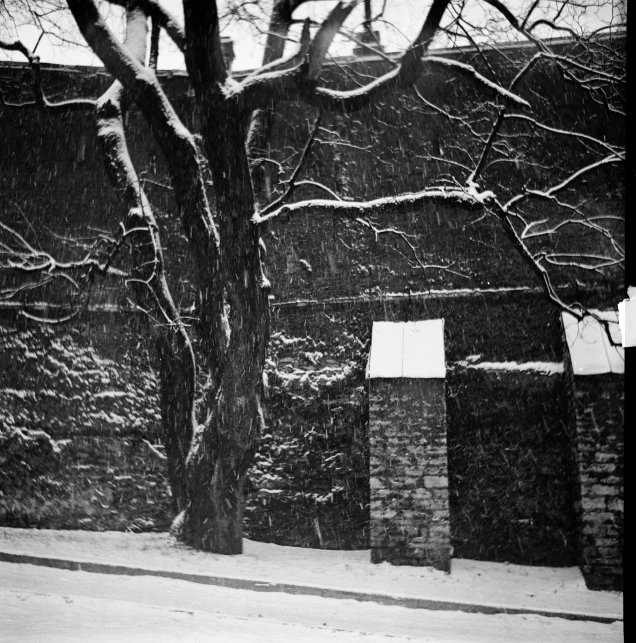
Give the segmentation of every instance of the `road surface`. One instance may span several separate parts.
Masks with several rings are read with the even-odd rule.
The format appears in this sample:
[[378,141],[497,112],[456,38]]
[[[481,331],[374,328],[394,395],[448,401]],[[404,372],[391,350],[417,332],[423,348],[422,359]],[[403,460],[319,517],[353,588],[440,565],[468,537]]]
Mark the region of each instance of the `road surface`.
[[112,642],[193,643],[197,642],[232,643],[329,643],[333,642],[398,643],[405,641],[424,641],[432,643],[616,643],[623,641],[622,623],[605,624],[529,615],[489,615],[450,611],[432,611],[329,598],[229,589],[155,577],[106,575],[0,562],[0,642],[5,643],[93,643]]

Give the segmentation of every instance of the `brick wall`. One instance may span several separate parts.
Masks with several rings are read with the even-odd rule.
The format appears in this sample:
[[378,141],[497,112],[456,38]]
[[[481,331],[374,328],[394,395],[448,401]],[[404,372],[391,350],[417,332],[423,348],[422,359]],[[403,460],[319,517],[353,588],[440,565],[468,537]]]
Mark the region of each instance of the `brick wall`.
[[161,424],[152,352],[137,334],[147,323],[141,315],[130,317],[93,314],[90,319],[73,326],[51,327],[5,316],[0,317],[0,525],[38,528],[145,531],[168,530],[172,517],[172,503],[161,450]]
[[[431,288],[462,288],[535,285],[535,278],[511,246],[496,220],[451,208],[427,207],[377,220],[381,227],[397,227],[409,234],[423,264],[453,265],[452,271],[423,270],[403,259],[411,250],[395,236],[376,236],[353,221],[344,222],[328,215],[298,216],[287,222],[272,223],[264,240],[267,247],[266,268],[277,301],[311,297],[319,298],[366,293],[422,291]],[[47,115],[35,110],[2,111],[0,120],[0,201],[5,207],[3,218],[26,234],[32,234],[25,219],[38,231],[38,241],[56,256],[68,258],[72,247],[44,229],[63,236],[71,229],[80,238],[95,236],[94,229],[116,231],[122,207],[106,176],[97,141],[93,114]],[[347,117],[323,114],[321,143],[314,146],[301,177],[325,184],[345,198],[368,199],[417,190],[446,174],[446,165],[421,160],[424,154],[439,155],[435,148],[457,140],[460,133],[442,116],[425,111],[409,93]],[[129,113],[127,131],[132,158],[142,176],[161,229],[169,282],[177,303],[189,307],[195,297],[187,279],[192,269],[169,184],[167,167],[140,113],[133,107]],[[306,140],[308,123],[313,118],[312,111],[296,103],[280,105],[281,113],[274,126],[271,155],[290,172],[297,158],[289,150],[301,150]],[[45,89],[53,101],[81,94],[96,98],[109,84],[109,76],[100,70],[45,68]],[[563,128],[583,128],[593,122],[611,139],[621,126],[601,118],[597,107],[575,96],[558,110],[543,105]],[[483,93],[470,83],[449,82],[430,72],[420,82],[428,98],[442,105],[483,104]],[[623,210],[621,198],[605,196],[622,182],[621,173],[600,170],[579,186],[582,199],[601,189],[604,196],[597,205],[598,216]],[[31,91],[30,71],[22,66],[0,66],[0,84],[7,100],[25,100]],[[193,105],[189,102],[187,77],[164,77],[166,90],[182,120],[191,127],[196,120]],[[561,168],[574,149],[534,132],[532,138],[548,165]],[[527,184],[527,177],[511,163],[493,164],[491,182],[504,190]],[[121,304],[129,293],[110,280],[94,290],[94,300]],[[546,75],[539,84],[553,97],[564,91],[563,83]],[[297,190],[297,199],[326,196],[323,191],[305,186]],[[580,282],[596,288],[598,279],[593,272],[577,275]],[[562,236],[562,253],[582,238]],[[19,276],[1,274],[0,284],[16,285]],[[328,81],[344,77],[339,68],[328,68]],[[380,71],[348,65],[349,74]],[[541,217],[550,216],[550,204],[541,203]],[[272,186],[280,178],[270,167]],[[58,293],[37,293],[41,300]]]
[[580,523],[580,551],[581,567],[588,586],[592,589],[606,589],[623,590],[624,488],[624,376],[612,374],[574,377],[576,420],[576,432],[578,447],[578,476],[580,499],[579,517]]
[[[342,378],[315,379],[315,388],[285,388],[283,376],[268,400],[272,430],[262,445],[265,456],[257,482],[267,478],[270,492],[255,488],[247,523],[259,538],[289,544],[359,547],[368,545],[365,455],[366,403],[360,393],[363,353],[372,321],[446,318],[449,362],[477,353],[485,360],[559,360],[552,312],[539,298],[515,294],[414,298],[391,302],[377,295],[437,289],[536,286],[536,282],[493,220],[442,208],[425,208],[381,221],[410,233],[426,264],[453,264],[454,272],[422,271],[407,264],[400,243],[362,232],[353,222],[338,222],[329,217],[297,217],[288,224],[272,225],[266,238],[268,271],[276,301],[367,295],[376,301],[292,309],[274,314],[273,329],[303,342],[304,351],[287,357],[284,342],[272,347],[277,368],[285,377],[310,359],[321,367],[347,371]],[[563,415],[554,381],[512,378],[510,384],[460,375],[449,380],[451,447],[451,513],[456,554],[492,560],[572,564],[568,493],[576,497],[576,486],[561,475],[567,441],[559,431]],[[69,246],[45,232],[42,224],[58,233],[115,228],[121,212],[117,197],[106,180],[91,118],[81,114],[51,116],[32,111],[2,112],[0,126],[0,200],[17,226],[43,228],[39,240],[64,259]],[[336,146],[333,139],[314,147],[306,176],[326,183],[347,197],[370,198],[419,188],[440,169],[419,161],[423,141],[455,140],[457,133],[442,119],[414,110],[413,98],[407,96],[344,119],[326,114],[322,123],[330,132],[350,133],[360,149]],[[577,390],[582,472],[584,502],[590,505],[584,548],[588,559],[618,569],[617,543],[622,537],[622,491],[612,479],[623,475],[615,397],[597,399],[598,390]],[[53,395],[38,410],[50,417],[36,424],[63,437],[88,419],[101,417],[106,431],[115,425],[100,411],[133,418],[149,428],[155,420],[145,412],[156,403],[133,397],[97,398],[95,404],[80,390],[76,400]],[[146,185],[165,235],[166,258],[175,299],[186,308],[192,301],[189,260],[169,190],[150,182]],[[52,100],[79,94],[97,97],[111,81],[101,70],[45,70],[45,87]],[[133,160],[155,183],[166,183],[166,167],[139,113],[132,109],[128,129]],[[309,112],[295,105],[275,123],[273,154],[286,155],[304,143]],[[572,97],[558,113],[564,125],[598,123],[599,134],[615,135],[621,126],[596,119],[595,107]],[[442,83],[432,74],[421,81],[435,101],[449,105],[475,98],[462,83]],[[0,81],[8,99],[26,99],[30,92],[30,71],[12,66],[0,68]],[[187,100],[187,79],[175,75],[166,85],[182,118],[190,124],[196,118]],[[93,301],[121,305],[130,293],[108,281],[95,290]],[[36,377],[24,386],[67,393],[65,381],[54,372],[44,384]],[[29,419],[30,410],[11,392],[2,402],[16,420]],[[590,192],[620,182],[622,174],[600,174],[586,184]],[[561,145],[545,150],[555,167],[572,151]],[[546,95],[555,96],[564,88],[559,79],[546,78]],[[622,203],[602,200],[598,213],[622,211]],[[523,180],[507,163],[502,184]],[[591,272],[578,276],[597,293],[596,276]],[[126,339],[129,355],[134,356],[138,340]],[[104,336],[118,325],[103,319]],[[453,500],[453,487],[463,489],[461,502]],[[601,535],[597,541],[588,533],[593,527]],[[300,526],[289,529],[292,514]],[[297,198],[323,195],[306,191]],[[602,466],[616,466],[616,475]],[[456,449],[465,444],[465,457]]]
[[530,372],[484,371],[455,367],[448,375],[448,396],[451,529],[455,557],[532,565],[569,566],[576,564],[576,526],[571,459],[571,437],[568,429],[567,396],[563,374],[545,375]]
[[[352,549],[369,547],[368,397],[364,377],[372,322],[445,318],[445,346],[448,366],[477,353],[486,361],[560,361],[563,348],[559,318],[539,293],[504,293],[425,296],[274,308],[268,368],[267,430],[249,478],[245,534],[252,539],[288,545]],[[576,564],[557,529],[547,530],[543,525],[563,524],[565,500],[562,448],[568,449],[558,430],[560,396],[557,377],[534,376],[503,378],[449,372],[447,387],[450,460],[451,521],[456,556],[534,564]],[[55,438],[67,438],[90,429],[86,420],[93,420],[95,430],[114,434],[118,424],[107,421],[111,413],[143,422],[141,427],[151,441],[160,434],[151,351],[122,315],[100,315],[78,328],[42,329],[27,323],[18,343],[8,343],[0,356],[0,365],[10,365],[1,387],[19,390],[32,401],[45,388],[57,393],[37,403],[39,411],[6,389],[0,404],[11,412],[13,425],[48,430]],[[142,478],[119,481],[117,477],[143,471],[129,465],[123,440],[86,437],[60,471],[48,474],[54,485],[72,491],[73,476],[100,481],[100,491],[110,488],[115,499],[93,519],[79,525],[85,528],[127,528],[134,515],[115,498],[135,499],[138,514],[163,529],[166,521],[157,517],[170,509],[165,484],[147,487]],[[21,508],[0,518],[4,524],[75,527],[88,517],[79,504],[58,520],[50,502],[52,489],[40,489],[41,479],[22,493]],[[36,353],[45,351],[60,362],[55,341],[67,347],[66,367],[72,370],[69,382]],[[159,477],[164,466],[142,442],[136,452]],[[91,397],[113,388],[130,394],[118,397]],[[524,319],[524,325],[510,332],[510,320]],[[455,502],[452,490],[461,488],[462,502]],[[14,494],[15,486],[2,487],[8,498]],[[97,423],[96,411],[104,410],[103,423]],[[547,448],[546,435],[559,438]],[[11,332],[9,320],[4,321],[6,332]],[[487,326],[475,321],[487,318]]]

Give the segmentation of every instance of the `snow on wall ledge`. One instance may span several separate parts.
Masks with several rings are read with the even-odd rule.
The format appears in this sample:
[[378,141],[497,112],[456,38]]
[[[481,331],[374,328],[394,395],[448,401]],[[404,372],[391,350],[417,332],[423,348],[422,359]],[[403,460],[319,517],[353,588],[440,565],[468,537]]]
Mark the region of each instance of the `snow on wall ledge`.
[[367,378],[444,378],[446,373],[444,349],[444,319],[435,319],[415,322],[373,322],[371,348],[367,371]]
[[490,371],[504,371],[527,372],[536,373],[544,375],[557,375],[564,373],[564,366],[562,362],[537,362],[539,361],[521,363],[515,362],[480,362],[476,361],[482,356],[469,356],[466,360],[456,361],[455,365],[465,368]]
[[[624,374],[625,364],[624,348],[618,346],[612,346],[604,329],[598,321],[591,317],[587,317],[580,321],[568,313],[562,313],[562,321],[572,363],[573,372],[575,376],[584,375],[596,375],[606,373]],[[591,311],[601,319],[608,322],[611,337],[614,343],[620,344],[621,340],[617,311]]]

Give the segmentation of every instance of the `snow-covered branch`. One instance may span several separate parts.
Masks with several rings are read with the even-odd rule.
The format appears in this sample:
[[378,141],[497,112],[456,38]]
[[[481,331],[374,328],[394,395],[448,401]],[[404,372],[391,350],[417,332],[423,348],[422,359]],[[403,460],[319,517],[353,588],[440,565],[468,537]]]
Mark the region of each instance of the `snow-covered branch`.
[[23,316],[44,323],[54,324],[67,322],[77,317],[88,304],[94,283],[99,276],[109,276],[124,279],[130,278],[130,273],[113,266],[113,262],[126,242],[129,236],[138,231],[122,229],[118,239],[106,239],[102,236],[83,257],[72,260],[61,260],[28,242],[24,235],[14,228],[0,221],[0,270],[25,275],[29,278],[14,286],[4,287],[0,292],[0,300],[15,300],[21,297],[57,284],[66,288],[66,292],[70,292],[73,303],[71,312],[51,318],[33,314],[28,310],[27,304],[18,312]]
[[[493,124],[487,139],[483,146],[480,157],[467,181],[468,186],[475,184],[478,180],[485,167],[488,156],[494,148],[496,141],[505,118],[506,113],[510,106],[511,102],[509,98],[498,110],[497,116]],[[537,54],[529,61],[524,66],[516,75],[509,85],[508,91],[512,93],[514,89],[539,61],[541,54]]]
[[19,109],[31,107],[37,107],[52,113],[65,113],[95,109],[95,101],[87,99],[74,99],[57,102],[51,102],[45,95],[42,85],[42,81],[40,63],[39,57],[37,56],[20,41],[15,41],[11,43],[0,40],[0,49],[8,51],[16,51],[24,55],[31,67],[33,76],[33,87],[34,101],[19,102],[19,103],[6,101],[0,90],[0,105],[10,109]]
[[[157,25],[165,31],[177,47],[183,52],[185,51],[185,34],[183,25],[181,25],[177,18],[168,11],[159,0],[135,0],[135,6],[145,13],[144,14],[152,19],[153,23]],[[108,0],[109,3],[126,8],[131,5],[130,0]]]
[[561,136],[572,137],[604,148],[609,154],[616,155],[622,158],[624,155],[624,146],[612,145],[606,141],[582,132],[553,127],[541,122],[537,119],[524,114],[513,113],[504,115],[504,119],[514,119],[526,122],[539,129]]
[[[609,323],[594,312],[579,304],[568,305],[559,295],[553,283],[549,272],[542,262],[559,266],[599,272],[604,267],[609,267],[623,264],[623,259],[600,256],[591,256],[584,253],[566,253],[544,252],[533,253],[515,228],[512,220],[516,214],[508,211],[495,200],[492,206],[492,211],[497,217],[516,250],[524,261],[539,278],[546,294],[549,299],[559,310],[569,313],[579,321],[589,316],[598,321],[603,327],[611,344],[616,345],[610,331]],[[582,261],[586,257],[595,259],[599,262],[595,264],[587,264]],[[563,261],[558,257],[568,257],[572,259]]]
[[452,206],[470,210],[483,208],[490,203],[494,196],[490,191],[479,193],[474,190],[442,187],[433,187],[414,193],[408,193],[366,201],[353,201],[313,199],[283,205],[264,216],[255,213],[252,219],[253,223],[260,224],[283,215],[290,216],[301,213],[308,214],[326,213],[349,218],[365,217],[375,214],[410,211],[419,206],[430,204]]
[[358,2],[358,0],[351,0],[348,2],[339,2],[322,24],[310,46],[307,55],[306,71],[304,74],[306,80],[311,81],[316,80],[321,70],[328,50],[334,38],[339,31],[342,25]]
[[4,234],[0,238],[0,269],[11,270],[16,270],[26,273],[45,274],[66,277],[79,272],[95,272],[99,274],[120,277],[127,277],[128,273],[112,266],[112,261],[120,249],[123,242],[132,231],[124,231],[117,242],[111,243],[109,248],[100,259],[96,254],[104,243],[96,242],[91,252],[76,260],[62,261],[55,258],[49,253],[34,246],[16,229],[0,221],[0,231]]
[[405,259],[411,268],[423,270],[440,270],[466,278],[467,276],[451,269],[456,262],[451,262],[445,265],[439,264],[425,264],[420,257],[416,247],[411,240],[414,236],[408,234],[402,230],[392,227],[380,228],[368,218],[356,218],[355,222],[371,232],[377,241],[380,236],[393,236],[399,239],[408,247],[411,257],[407,256],[396,248],[397,253]]
[[573,307],[565,303],[558,295],[553,285],[548,272],[535,257],[521,238],[517,232],[512,222],[510,214],[505,211],[502,207],[496,204],[494,212],[500,221],[503,228],[517,251],[525,262],[539,278],[548,297],[552,303],[556,305],[562,310],[571,314],[578,320],[583,319],[583,313],[580,307]]
[[495,93],[515,104],[522,107],[530,108],[530,104],[524,99],[509,90],[490,80],[478,72],[470,65],[448,58],[444,58],[428,55],[424,60],[425,65],[438,65],[455,70],[483,85]]
[[422,69],[422,59],[438,29],[450,0],[433,0],[422,29],[417,37],[398,62],[394,69],[373,81],[354,90],[344,91],[333,90],[318,86],[317,79],[328,48],[335,35],[357,1],[347,3],[338,3],[321,27],[309,46],[303,63],[289,70],[274,72],[267,70],[263,73],[257,72],[249,77],[249,83],[245,83],[233,90],[236,94],[244,93],[252,103],[267,102],[274,97],[278,99],[296,99],[300,96],[308,104],[331,111],[354,111],[368,105],[384,93],[400,87],[407,87],[414,83]]
[[[602,275],[602,269],[607,267],[618,266],[624,268],[624,258],[614,258],[606,256],[594,255],[582,253],[566,253],[542,252],[535,255],[537,262],[544,261],[559,266],[573,267],[578,269],[598,272]],[[588,263],[592,261],[597,263]]]
[[604,166],[614,164],[623,163],[625,159],[622,155],[614,154],[615,155],[605,157],[573,172],[566,178],[562,181],[544,190],[534,189],[527,189],[522,193],[514,196],[503,206],[505,210],[509,210],[512,206],[525,199],[531,197],[551,200],[555,199],[557,193],[567,188],[572,183],[579,179],[583,176]]
[[286,185],[286,189],[282,195],[261,211],[261,217],[266,217],[268,213],[272,212],[281,206],[289,200],[293,194],[297,186],[297,179],[308,157],[320,125],[321,114],[316,119],[309,134],[308,138],[301,153],[298,161],[289,179],[285,181]]
[[200,258],[199,267],[218,272],[218,255],[219,239],[208,202],[202,169],[195,139],[182,123],[162,89],[153,71],[145,67],[114,35],[101,16],[93,0],[68,0],[69,6],[82,33],[93,50],[102,60],[108,69],[122,84],[139,107],[152,127],[157,140],[168,162],[177,201],[186,233]]

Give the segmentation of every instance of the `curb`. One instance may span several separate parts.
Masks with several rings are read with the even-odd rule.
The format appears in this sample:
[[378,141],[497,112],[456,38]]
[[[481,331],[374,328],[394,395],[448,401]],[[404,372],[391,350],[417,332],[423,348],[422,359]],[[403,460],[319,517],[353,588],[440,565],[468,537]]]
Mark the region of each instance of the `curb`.
[[65,558],[55,558],[26,554],[0,551],[0,562],[37,565],[66,570],[118,575],[141,576],[153,576],[230,588],[266,592],[276,592],[300,595],[310,595],[338,599],[346,599],[419,609],[457,611],[488,614],[533,614],[548,617],[556,617],[571,620],[593,621],[607,624],[623,620],[623,615],[607,615],[570,611],[537,609],[517,606],[506,606],[483,603],[439,600],[400,595],[332,588],[321,586],[267,581],[226,576],[215,576],[190,572],[185,572],[88,561],[81,561]]

